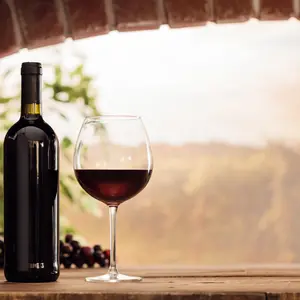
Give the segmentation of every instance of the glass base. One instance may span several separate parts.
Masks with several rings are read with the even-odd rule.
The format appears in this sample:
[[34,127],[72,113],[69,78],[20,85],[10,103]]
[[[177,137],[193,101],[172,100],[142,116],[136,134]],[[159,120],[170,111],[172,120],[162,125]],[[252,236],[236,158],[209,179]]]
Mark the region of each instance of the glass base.
[[111,283],[124,282],[138,282],[142,280],[142,278],[140,277],[131,276],[125,275],[118,273],[107,273],[107,274],[99,276],[93,277],[87,277],[85,280],[88,282],[107,282]]

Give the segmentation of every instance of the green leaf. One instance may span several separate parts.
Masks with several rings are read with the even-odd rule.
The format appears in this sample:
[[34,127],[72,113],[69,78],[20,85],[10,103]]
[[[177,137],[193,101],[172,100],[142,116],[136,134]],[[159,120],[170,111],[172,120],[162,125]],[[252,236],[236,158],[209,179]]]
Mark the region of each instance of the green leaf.
[[8,111],[5,111],[0,114],[0,119],[6,119],[7,115],[8,115]]
[[62,69],[60,65],[56,65],[54,66],[55,78],[57,82],[61,82],[62,76]]
[[15,70],[15,68],[11,68],[11,69],[6,70],[3,75],[3,77],[4,79],[11,75]]
[[9,123],[7,124],[5,124],[1,125],[2,130],[7,131],[11,128],[12,125]]
[[68,137],[64,137],[61,144],[63,145],[61,146],[65,149],[69,148],[72,144],[72,142]]
[[66,121],[67,121],[70,119],[61,111],[62,110],[54,106],[52,107],[47,108],[50,110],[48,111],[50,111],[57,114],[63,119]]
[[67,176],[71,181],[76,182],[75,176],[70,174],[70,175]]
[[81,195],[86,196],[88,194],[82,189],[81,188],[80,193]]
[[82,77],[83,71],[83,64],[81,64],[77,66],[70,74],[71,77],[78,76],[78,74],[81,78]]
[[58,112],[58,113],[62,119],[63,119],[67,121],[68,119],[68,118],[64,113],[60,112]]
[[53,84],[45,82],[44,84],[44,88],[47,88],[52,89],[53,85]]
[[76,232],[76,231],[73,227],[69,226],[68,226],[64,228],[65,234],[75,234]]
[[6,103],[7,103],[14,99],[13,97],[0,97],[0,103],[3,103],[1,104]]
[[73,195],[70,189],[64,181],[65,180],[61,179],[60,182],[61,189],[63,194],[73,203],[74,201]]

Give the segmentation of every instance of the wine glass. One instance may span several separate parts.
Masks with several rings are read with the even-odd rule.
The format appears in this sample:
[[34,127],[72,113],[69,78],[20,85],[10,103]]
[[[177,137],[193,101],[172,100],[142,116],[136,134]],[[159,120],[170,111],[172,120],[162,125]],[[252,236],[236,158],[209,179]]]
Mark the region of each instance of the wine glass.
[[74,171],[77,179],[82,188],[92,197],[104,203],[109,207],[110,225],[110,265],[107,274],[101,276],[85,278],[89,282],[96,282],[100,281],[109,282],[132,281],[141,281],[142,277],[135,277],[124,275],[119,273],[116,265],[116,214],[119,205],[125,201],[130,199],[142,191],[150,180],[153,166],[150,144],[142,119],[138,116],[112,115],[103,115],[95,117],[88,117],[84,120],[77,139],[74,155]]

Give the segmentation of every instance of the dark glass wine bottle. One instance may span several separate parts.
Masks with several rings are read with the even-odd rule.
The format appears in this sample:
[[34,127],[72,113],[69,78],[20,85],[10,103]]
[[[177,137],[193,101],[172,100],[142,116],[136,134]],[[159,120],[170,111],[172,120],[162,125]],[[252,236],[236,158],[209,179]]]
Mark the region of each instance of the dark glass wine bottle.
[[28,62],[22,64],[21,73],[21,117],[7,132],[4,142],[4,240],[5,248],[4,271],[7,281],[14,282],[43,282],[56,281],[59,275],[59,144],[55,132],[43,119],[41,112],[41,87],[42,67],[40,63]]

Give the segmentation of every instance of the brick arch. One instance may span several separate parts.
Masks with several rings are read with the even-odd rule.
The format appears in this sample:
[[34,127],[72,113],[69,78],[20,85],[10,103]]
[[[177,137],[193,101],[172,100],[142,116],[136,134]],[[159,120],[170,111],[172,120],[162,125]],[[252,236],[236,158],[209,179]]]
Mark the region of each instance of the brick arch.
[[78,39],[105,34],[112,30],[127,31],[157,29],[163,24],[167,24],[172,28],[204,25],[209,21],[218,23],[225,22],[243,22],[252,17],[264,20],[276,20],[287,19],[293,16],[299,18],[300,0],[0,0],[0,58],[9,55],[23,48],[29,49],[61,43],[67,38]]

